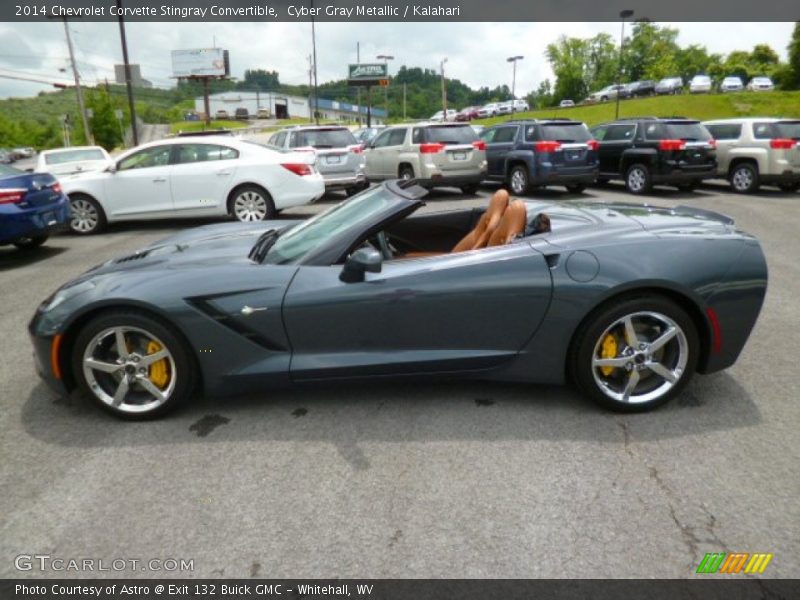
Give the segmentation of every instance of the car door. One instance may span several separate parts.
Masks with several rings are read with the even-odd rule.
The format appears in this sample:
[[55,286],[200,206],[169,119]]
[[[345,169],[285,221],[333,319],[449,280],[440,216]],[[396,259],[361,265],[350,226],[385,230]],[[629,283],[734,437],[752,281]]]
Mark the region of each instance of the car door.
[[511,126],[499,126],[495,128],[495,132],[491,142],[487,141],[486,148],[486,157],[489,174],[494,177],[505,177],[505,166],[507,155],[513,149],[519,126],[513,125]]
[[601,140],[596,134],[594,138],[599,140],[599,158],[600,172],[611,175],[619,173],[621,160],[624,151],[632,146],[636,127],[635,123],[627,123],[625,124],[612,124],[607,126],[604,134]]
[[103,208],[109,216],[118,217],[134,216],[144,218],[157,218],[173,212],[173,206],[170,183],[171,159],[174,144],[163,144],[145,148],[126,156],[118,161],[115,172],[104,180],[104,191]]
[[341,265],[300,267],[287,292],[283,310],[284,322],[293,351],[291,373],[293,380],[342,377],[461,371],[494,367],[514,357],[536,331],[548,308],[552,285],[549,269],[543,256],[525,242],[511,245],[429,258],[384,261],[381,273],[368,273],[364,281],[346,284],[340,280]]
[[186,143],[177,145],[174,153],[170,181],[174,209],[179,216],[192,217],[226,212],[226,204],[231,182],[235,174],[239,160],[239,150],[218,144],[200,143]]
[[366,177],[373,179],[381,179],[385,178],[386,169],[385,165],[386,153],[386,148],[389,142],[389,137],[391,133],[392,129],[388,129],[377,135],[364,151]]

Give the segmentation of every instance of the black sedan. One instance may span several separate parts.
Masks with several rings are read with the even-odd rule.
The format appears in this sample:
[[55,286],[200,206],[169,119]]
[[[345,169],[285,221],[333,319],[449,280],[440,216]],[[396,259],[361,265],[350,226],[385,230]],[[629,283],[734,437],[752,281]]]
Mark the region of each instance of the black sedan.
[[759,315],[767,284],[767,270],[760,244],[722,215],[686,207],[668,209],[629,204],[524,202],[497,191],[487,209],[468,209],[415,215],[427,192],[412,181],[375,186],[304,222],[282,221],[212,225],[188,231],[100,265],[60,288],[40,305],[30,325],[39,373],[61,394],[80,388],[104,408],[121,417],[142,418],[158,415],[199,393],[218,395],[259,392],[281,385],[371,378],[448,377],[551,383],[573,380],[585,394],[611,409],[633,411],[652,409],[681,392],[695,372],[712,373],[734,364]]

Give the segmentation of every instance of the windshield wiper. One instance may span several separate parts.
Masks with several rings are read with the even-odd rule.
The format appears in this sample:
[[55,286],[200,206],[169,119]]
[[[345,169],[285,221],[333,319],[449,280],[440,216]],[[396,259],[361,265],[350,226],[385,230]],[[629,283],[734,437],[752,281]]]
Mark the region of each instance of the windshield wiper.
[[269,250],[279,237],[281,233],[279,230],[273,228],[268,230],[261,234],[249,253],[247,257],[258,263],[262,263]]

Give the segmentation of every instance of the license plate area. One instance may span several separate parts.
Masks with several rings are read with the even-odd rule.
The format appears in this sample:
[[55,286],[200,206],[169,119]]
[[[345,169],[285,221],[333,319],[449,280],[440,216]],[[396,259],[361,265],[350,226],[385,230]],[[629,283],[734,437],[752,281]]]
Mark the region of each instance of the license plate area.
[[325,158],[326,164],[331,165],[337,165],[341,163],[343,158],[339,155],[330,155]]
[[463,161],[467,159],[467,155],[466,152],[453,152],[452,155],[453,160],[458,161]]

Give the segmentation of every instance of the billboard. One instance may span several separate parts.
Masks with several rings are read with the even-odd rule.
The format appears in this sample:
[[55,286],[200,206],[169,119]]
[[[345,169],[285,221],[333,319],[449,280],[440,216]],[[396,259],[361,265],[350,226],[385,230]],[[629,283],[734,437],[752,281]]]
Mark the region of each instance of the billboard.
[[374,63],[370,64],[350,64],[348,71],[348,84],[352,86],[363,85],[384,85],[388,84],[388,66],[384,63]]
[[173,77],[179,78],[192,77],[226,77],[230,75],[230,68],[228,51],[220,48],[205,48],[201,49],[172,50],[172,65]]

